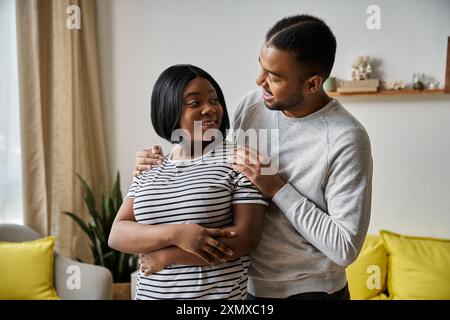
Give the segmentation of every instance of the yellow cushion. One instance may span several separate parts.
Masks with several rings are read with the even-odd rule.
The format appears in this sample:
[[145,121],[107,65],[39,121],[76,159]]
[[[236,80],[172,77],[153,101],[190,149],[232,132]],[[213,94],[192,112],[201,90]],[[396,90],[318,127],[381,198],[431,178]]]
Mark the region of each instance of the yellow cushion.
[[351,300],[362,300],[371,299],[377,297],[385,290],[387,267],[387,253],[379,236],[375,235],[367,235],[359,256],[346,270]]
[[35,299],[59,299],[53,286],[53,250],[55,241],[54,237],[46,237],[38,240],[23,242],[0,242],[0,300],[14,300],[18,299],[22,300]]
[[389,256],[388,265],[388,289],[391,299],[450,299],[450,239],[443,239],[419,237],[406,236],[383,230],[380,233]]
[[384,293],[380,293],[380,294],[375,296],[375,297],[370,298],[369,300],[389,300],[389,297]]

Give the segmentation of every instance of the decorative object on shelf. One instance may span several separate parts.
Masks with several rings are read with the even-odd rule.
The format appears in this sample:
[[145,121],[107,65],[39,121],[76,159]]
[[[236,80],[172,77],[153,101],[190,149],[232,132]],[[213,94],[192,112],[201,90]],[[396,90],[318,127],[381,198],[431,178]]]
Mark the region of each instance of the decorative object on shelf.
[[439,89],[439,81],[430,81],[428,84],[428,90],[434,90]]
[[380,81],[377,79],[370,79],[370,75],[373,70],[371,65],[369,56],[358,56],[354,61],[352,65],[352,71],[351,75],[353,80],[351,81],[342,80],[338,81],[337,93],[364,93],[377,92],[380,84]]
[[362,80],[368,80],[372,71],[372,67],[370,63],[370,59],[369,56],[358,56],[354,61],[352,65],[352,79],[355,81]]
[[83,221],[78,215],[70,212],[63,212],[72,218],[89,238],[91,251],[94,259],[95,264],[105,267],[110,270],[113,276],[113,298],[116,300],[127,300],[131,299],[130,279],[132,273],[137,270],[137,256],[120,252],[109,247],[108,240],[111,228],[116,215],[123,201],[122,194],[120,188],[120,176],[117,172],[116,180],[110,193],[102,194],[99,200],[101,212],[97,210],[96,200],[93,192],[91,188],[82,177],[77,174],[83,188],[86,204],[88,208],[90,216],[90,222]]
[[377,92],[378,90],[379,84],[379,80],[377,79],[370,79],[366,80],[350,81],[340,80],[339,83],[337,91],[339,93],[356,93]]
[[402,80],[397,80],[393,81],[383,81],[383,86],[385,90],[402,90],[406,88],[406,86]]
[[323,87],[326,92],[335,92],[337,88],[336,79],[335,77],[328,77],[328,78],[324,83]]
[[417,74],[413,74],[413,86],[412,86],[414,90],[424,90],[425,88],[424,79],[424,75],[423,73],[419,73]]

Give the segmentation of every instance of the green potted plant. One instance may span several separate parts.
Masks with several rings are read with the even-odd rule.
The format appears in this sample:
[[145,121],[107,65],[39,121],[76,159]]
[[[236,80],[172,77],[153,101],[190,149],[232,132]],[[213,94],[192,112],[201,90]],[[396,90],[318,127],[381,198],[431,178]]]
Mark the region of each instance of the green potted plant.
[[83,221],[79,216],[71,212],[63,212],[74,220],[88,237],[90,242],[90,247],[95,264],[105,267],[111,271],[113,278],[114,299],[130,299],[131,292],[130,289],[130,276],[137,268],[137,256],[123,253],[113,249],[108,246],[108,239],[114,219],[123,201],[122,194],[120,188],[120,176],[118,171],[112,190],[106,193],[101,192],[101,199],[100,211],[98,211],[94,195],[91,188],[81,176],[77,174],[83,188],[85,202],[88,208],[90,216],[90,222]]

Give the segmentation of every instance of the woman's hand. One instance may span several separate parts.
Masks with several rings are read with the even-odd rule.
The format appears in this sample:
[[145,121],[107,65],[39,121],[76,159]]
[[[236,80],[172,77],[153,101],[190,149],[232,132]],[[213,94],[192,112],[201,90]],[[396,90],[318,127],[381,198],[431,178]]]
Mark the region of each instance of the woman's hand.
[[205,228],[196,224],[180,224],[175,237],[175,244],[180,248],[188,252],[195,254],[209,264],[212,264],[226,261],[225,257],[233,255],[233,252],[223,244],[213,237],[234,237],[238,234],[235,232],[217,228]]
[[140,175],[142,171],[151,169],[153,165],[157,165],[160,164],[164,157],[161,146],[155,145],[150,149],[146,149],[136,152],[136,166],[134,172],[133,170],[133,175],[136,176]]
[[144,273],[146,277],[147,276],[151,274],[159,271],[167,267],[167,265],[168,265],[163,257],[162,252],[157,250],[157,251],[149,253],[144,254],[140,254],[139,257],[140,271]]

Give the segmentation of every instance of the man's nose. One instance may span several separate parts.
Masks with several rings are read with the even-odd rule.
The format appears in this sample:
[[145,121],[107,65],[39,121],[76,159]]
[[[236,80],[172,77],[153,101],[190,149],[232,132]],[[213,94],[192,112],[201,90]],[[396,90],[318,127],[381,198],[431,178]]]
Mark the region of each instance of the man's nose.
[[263,86],[264,83],[266,78],[266,72],[264,70],[260,69],[259,73],[256,79],[256,84],[259,86]]

